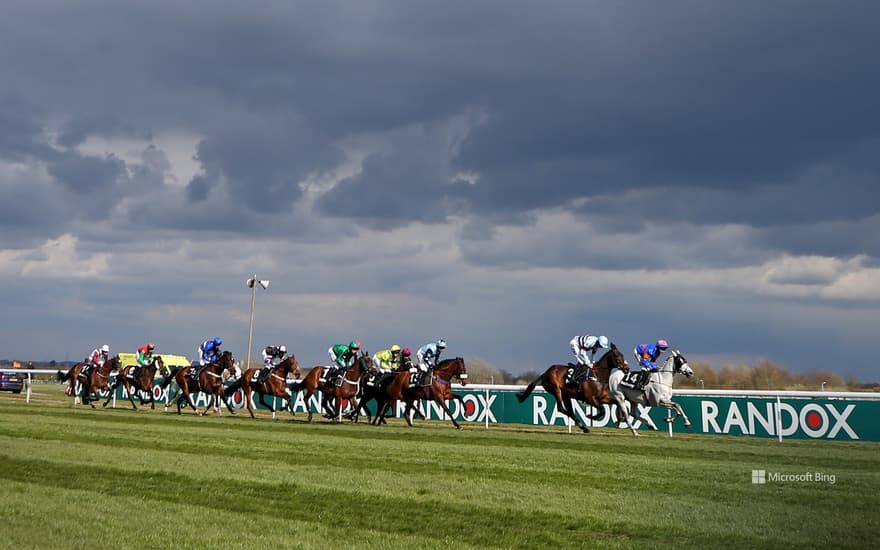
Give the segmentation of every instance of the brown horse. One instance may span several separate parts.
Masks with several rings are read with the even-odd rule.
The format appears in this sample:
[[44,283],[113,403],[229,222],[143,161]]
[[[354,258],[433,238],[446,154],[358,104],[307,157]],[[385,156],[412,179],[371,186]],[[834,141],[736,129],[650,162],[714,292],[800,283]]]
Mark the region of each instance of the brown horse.
[[151,409],[155,409],[155,403],[153,394],[154,378],[157,371],[162,373],[164,377],[168,372],[161,357],[157,355],[150,364],[143,367],[131,378],[128,377],[137,370],[137,365],[131,365],[123,367],[116,377],[111,389],[111,393],[102,405],[106,407],[119,385],[123,385],[127,395],[133,408],[138,409],[134,402],[134,395],[137,394],[142,405],[146,404],[142,392],[148,392]]
[[402,392],[402,398],[406,404],[404,415],[409,426],[413,426],[410,412],[413,411],[423,418],[424,417],[415,406],[415,402],[420,399],[432,400],[438,403],[457,429],[461,429],[449,410],[446,401],[452,399],[457,399],[462,402],[461,397],[451,392],[451,381],[453,377],[457,377],[462,385],[466,385],[468,377],[464,360],[460,357],[440,361],[433,370],[431,384],[424,387],[405,387]]
[[236,382],[224,391],[227,398],[240,388],[243,392],[246,399],[247,408],[252,418],[255,418],[253,407],[253,401],[252,392],[259,394],[259,402],[267,408],[272,410],[273,418],[275,417],[276,409],[265,401],[266,394],[288,400],[288,409],[292,412],[292,393],[288,387],[287,378],[291,373],[298,381],[301,376],[300,365],[292,353],[280,363],[272,368],[265,382],[255,381],[255,375],[261,369],[253,368],[248,368]]
[[309,401],[316,391],[321,391],[323,395],[322,406],[328,419],[336,417],[336,421],[341,421],[343,400],[348,400],[353,404],[355,414],[358,408],[356,396],[359,391],[362,374],[369,371],[371,363],[368,353],[361,353],[353,365],[346,369],[341,386],[336,386],[330,381],[321,382],[320,378],[324,370],[330,367],[318,365],[312,368],[300,384],[294,387],[298,390],[305,390],[304,400],[309,409],[307,421],[311,422],[313,417]]
[[628,365],[624,356],[613,342],[609,351],[593,365],[593,373],[596,378],[591,377],[582,381],[573,383],[566,383],[567,372],[571,369],[573,365],[552,365],[539,377],[527,386],[524,391],[516,394],[519,402],[523,403],[539,383],[546,391],[555,396],[557,409],[561,413],[567,416],[585,433],[589,432],[589,428],[579,420],[574,413],[572,399],[587,403],[598,410],[598,414],[588,416],[593,420],[599,420],[603,418],[605,413],[604,404],[612,402],[608,393],[608,382],[611,371],[616,368],[628,370]]
[[83,375],[82,369],[77,376],[77,380],[82,384],[82,404],[87,404],[94,408],[96,407],[91,401],[91,393],[94,391],[96,395],[96,401],[98,400],[97,395],[99,391],[110,391],[109,380],[110,371],[121,369],[121,361],[118,354],[104,362],[103,365],[94,367],[89,371],[87,375]]
[[[231,414],[235,414],[228,402],[224,399],[223,384],[221,373],[226,370],[234,370],[234,360],[230,351],[224,351],[218,361],[209,363],[202,367],[197,379],[193,380],[189,375],[190,371],[200,367],[183,367],[175,373],[174,379],[180,389],[181,394],[177,398],[177,406],[178,414],[181,414],[181,405],[185,400],[198,416],[207,415],[211,407],[216,405],[219,414],[219,403],[223,402]],[[203,392],[211,398],[204,412],[199,412],[192,395],[197,392]]]

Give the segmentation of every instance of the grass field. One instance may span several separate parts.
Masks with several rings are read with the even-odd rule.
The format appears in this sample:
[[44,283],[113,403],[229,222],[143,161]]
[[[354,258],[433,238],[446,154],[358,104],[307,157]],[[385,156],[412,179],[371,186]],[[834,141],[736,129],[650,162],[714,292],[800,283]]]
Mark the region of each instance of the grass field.
[[[637,439],[620,430],[597,430],[588,435],[550,428],[533,429],[466,424],[462,432],[442,423],[424,423],[408,429],[398,421],[381,428],[360,424],[304,423],[304,417],[199,417],[150,411],[73,409],[57,385],[36,386],[36,400],[26,405],[22,396],[0,395],[0,548],[323,548],[337,546],[361,548],[512,548],[588,547],[615,548],[667,547],[672,548],[766,547],[875,548],[880,531],[880,454],[879,444],[724,437],[649,434]],[[835,482],[752,482],[752,469],[786,473],[820,472],[835,475]]]

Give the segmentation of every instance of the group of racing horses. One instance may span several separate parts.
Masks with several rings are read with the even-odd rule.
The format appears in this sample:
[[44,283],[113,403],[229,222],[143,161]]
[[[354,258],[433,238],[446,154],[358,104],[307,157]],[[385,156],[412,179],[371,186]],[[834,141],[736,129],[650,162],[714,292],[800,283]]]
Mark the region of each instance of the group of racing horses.
[[[416,405],[420,399],[436,401],[456,427],[461,428],[453,417],[446,403],[450,399],[462,399],[451,392],[451,380],[456,379],[464,386],[467,382],[467,372],[464,360],[460,357],[439,361],[425,384],[416,386],[410,384],[411,374],[408,369],[382,374],[377,372],[368,353],[363,352],[356,357],[353,365],[344,371],[340,381],[323,378],[325,366],[314,366],[303,379],[300,366],[293,353],[271,369],[264,381],[260,380],[258,368],[248,368],[230,384],[224,384],[225,377],[232,378],[236,371],[232,352],[224,351],[218,360],[202,367],[194,366],[167,368],[158,354],[146,367],[122,366],[118,355],[84,372],[85,362],[78,363],[66,371],[58,371],[58,379],[69,383],[68,393],[76,400],[80,394],[84,403],[94,408],[92,393],[105,392],[109,394],[102,406],[107,406],[119,385],[123,385],[133,408],[137,408],[134,399],[136,394],[144,405],[143,395],[148,395],[151,408],[155,409],[153,394],[154,384],[166,389],[173,380],[179,388],[176,400],[178,415],[184,405],[189,405],[197,415],[207,414],[211,408],[219,409],[221,402],[234,415],[230,399],[237,390],[242,390],[250,416],[254,417],[253,394],[259,395],[259,402],[276,414],[276,407],[265,398],[274,397],[287,401],[287,410],[293,414],[293,392],[303,391],[306,404],[318,392],[322,393],[323,416],[341,421],[347,405],[350,411],[345,416],[357,422],[362,411],[373,424],[384,423],[387,414],[399,402],[406,403],[405,418],[411,427],[413,416],[425,417]],[[194,397],[197,392],[204,392],[209,399],[204,411],[199,410]],[[376,415],[366,405],[371,401],[376,401]],[[309,406],[308,421],[312,422],[313,412]],[[114,380],[109,374],[114,371],[118,372]],[[157,372],[162,378],[156,381]]]
[[[287,402],[287,410],[293,415],[293,392],[303,391],[306,404],[319,391],[322,395],[323,416],[339,422],[345,417],[357,422],[362,410],[372,424],[384,423],[386,416],[399,401],[405,403],[404,418],[410,427],[414,416],[424,417],[416,403],[423,399],[435,401],[457,428],[462,429],[451,413],[446,402],[451,399],[462,399],[450,390],[453,378],[466,386],[468,376],[464,360],[459,357],[439,361],[424,385],[411,385],[411,372],[407,368],[385,374],[377,373],[368,353],[362,352],[356,357],[353,365],[344,371],[341,381],[324,378],[326,366],[314,366],[303,379],[297,358],[292,354],[271,369],[270,375],[261,381],[258,368],[248,368],[237,378],[232,352],[224,351],[218,360],[202,367],[194,366],[167,368],[159,355],[148,365],[138,369],[134,366],[122,366],[119,356],[115,356],[83,373],[84,363],[78,363],[65,372],[59,370],[58,379],[69,383],[68,394],[75,397],[81,393],[83,402],[94,408],[90,394],[105,391],[110,394],[102,405],[106,407],[119,385],[123,385],[133,408],[135,394],[145,404],[144,395],[148,395],[151,408],[155,409],[153,389],[155,383],[164,389],[173,381],[180,389],[175,399],[179,415],[185,403],[197,414],[206,414],[213,406],[219,413],[221,402],[234,415],[229,399],[238,390],[242,390],[250,416],[254,417],[253,395],[275,415],[276,407],[265,400],[270,396]],[[622,352],[612,342],[610,350],[583,376],[572,378],[573,365],[552,365],[516,396],[523,403],[538,385],[555,397],[557,410],[585,432],[590,430],[575,414],[573,399],[596,408],[597,414],[587,416],[593,420],[603,420],[606,405],[616,405],[618,426],[625,422],[634,435],[639,435],[629,417],[642,420],[652,429],[657,429],[651,418],[640,410],[640,406],[660,406],[674,411],[676,416],[665,418],[668,423],[682,416],[687,428],[691,423],[680,406],[672,401],[672,379],[675,374],[694,375],[683,355],[674,349],[644,388],[638,386],[629,374],[629,366]],[[198,392],[205,393],[209,400],[204,412],[198,409],[194,396]],[[366,404],[376,401],[375,416]],[[308,407],[308,422],[312,421],[313,411]],[[113,380],[109,374],[115,370],[118,374]],[[231,384],[224,383],[227,378],[234,378]],[[157,373],[162,377],[155,382]]]

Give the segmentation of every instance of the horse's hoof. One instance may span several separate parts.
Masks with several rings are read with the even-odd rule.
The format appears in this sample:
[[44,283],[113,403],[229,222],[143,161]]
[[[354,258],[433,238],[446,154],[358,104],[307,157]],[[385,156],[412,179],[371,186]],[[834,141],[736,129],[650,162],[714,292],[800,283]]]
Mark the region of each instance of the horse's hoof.
[[685,428],[689,429],[690,427],[691,429],[691,423],[689,422],[684,424]]
[[584,433],[590,433],[590,431],[588,427],[583,427],[581,428],[583,432]]

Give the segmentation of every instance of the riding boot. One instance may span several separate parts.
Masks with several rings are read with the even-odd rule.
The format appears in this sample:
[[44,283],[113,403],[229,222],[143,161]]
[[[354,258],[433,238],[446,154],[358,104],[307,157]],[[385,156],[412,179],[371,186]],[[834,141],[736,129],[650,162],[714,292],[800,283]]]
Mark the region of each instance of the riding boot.
[[650,381],[651,371],[644,368],[641,372],[639,381],[640,389],[644,390]]

